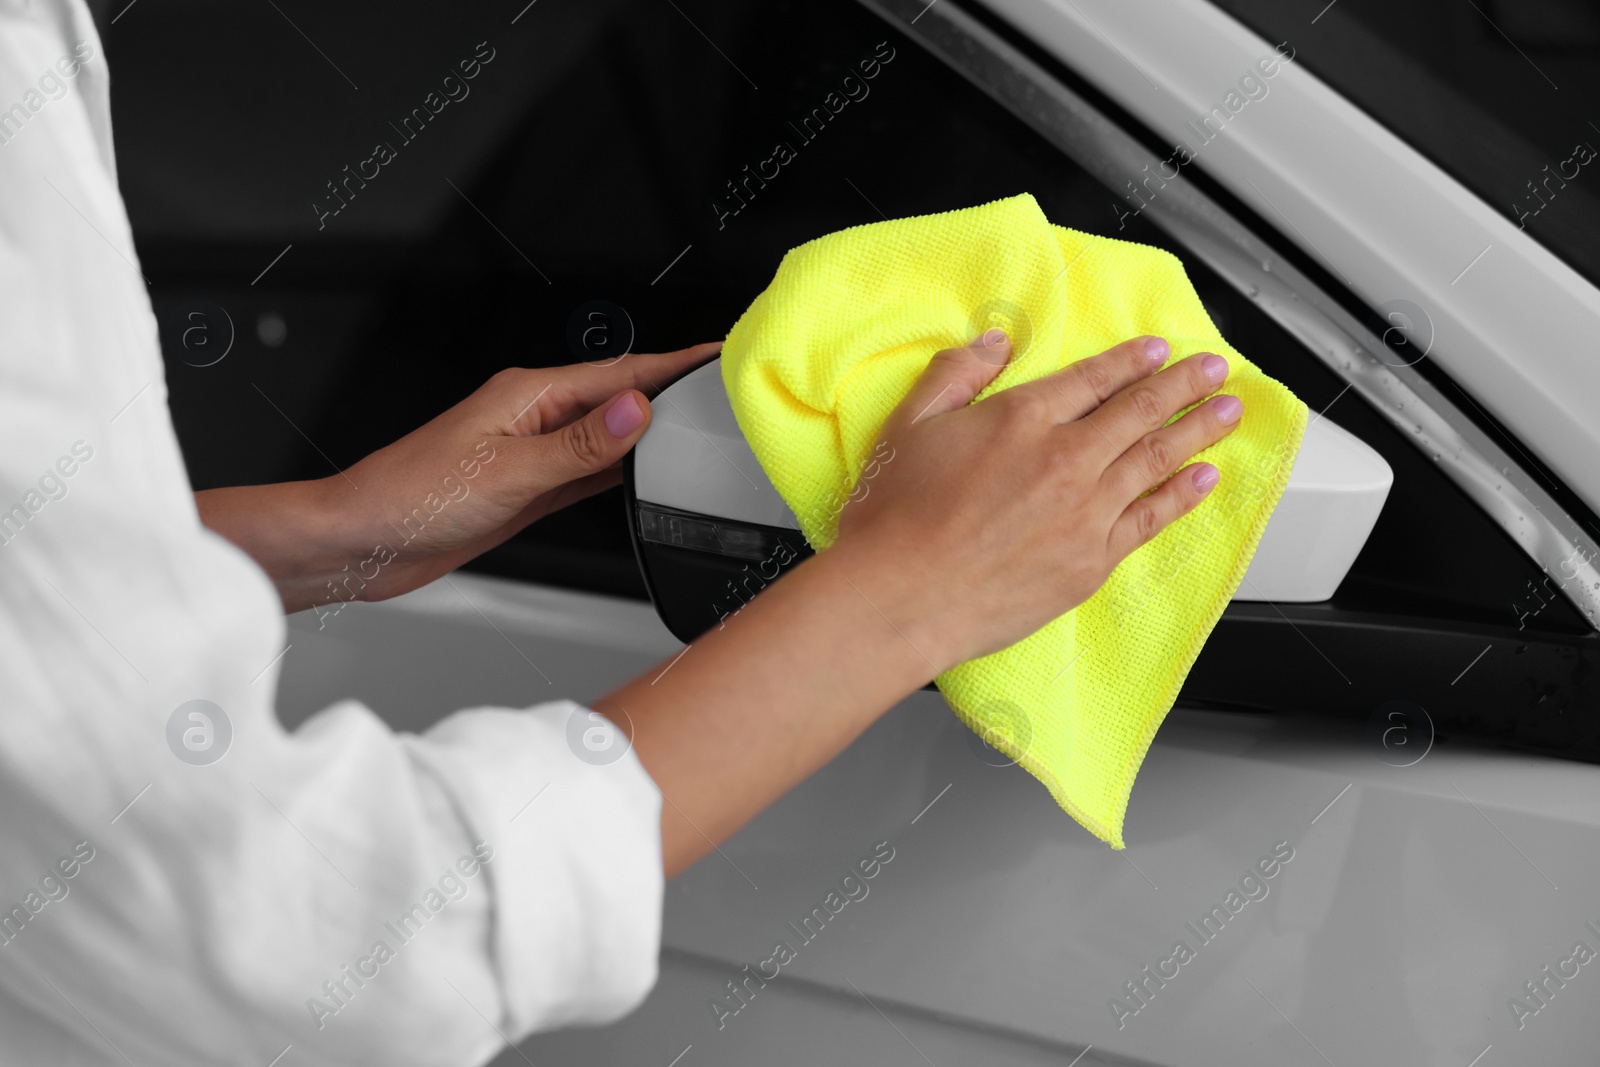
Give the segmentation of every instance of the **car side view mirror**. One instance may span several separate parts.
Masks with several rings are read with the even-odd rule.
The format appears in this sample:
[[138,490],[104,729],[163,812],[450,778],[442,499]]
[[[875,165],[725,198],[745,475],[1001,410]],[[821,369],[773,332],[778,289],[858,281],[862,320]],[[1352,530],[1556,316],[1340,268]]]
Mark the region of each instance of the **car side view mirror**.
[[[646,586],[662,620],[675,636],[686,643],[731,615],[781,573],[811,553],[797,521],[765,473],[739,429],[723,387],[719,360],[714,360],[673,383],[653,401],[653,422],[625,463],[625,485],[631,537]],[[1314,417],[1307,429],[1286,489],[1268,524],[1235,599],[1310,603],[1332,597],[1376,523],[1393,481],[1392,469],[1377,451],[1324,417]]]

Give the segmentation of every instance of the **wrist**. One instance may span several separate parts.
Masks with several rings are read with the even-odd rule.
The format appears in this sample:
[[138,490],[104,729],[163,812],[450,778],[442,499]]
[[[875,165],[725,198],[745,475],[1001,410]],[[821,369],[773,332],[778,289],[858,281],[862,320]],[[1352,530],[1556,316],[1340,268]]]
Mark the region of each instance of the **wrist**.
[[294,544],[293,559],[282,558],[273,576],[289,610],[299,610],[331,602],[368,599],[363,590],[370,575],[360,576],[362,560],[373,553],[373,533],[359,511],[358,490],[338,476],[286,484],[285,511],[289,513],[286,529],[293,532]]
[[881,545],[860,537],[840,540],[814,558],[817,565],[833,574],[848,596],[866,607],[870,623],[886,631],[896,644],[911,653],[911,670],[918,675],[918,687],[969,657],[962,655],[963,636],[945,608],[948,602],[937,581],[920,567],[914,555],[895,546]]
[[347,497],[329,478],[226,488],[196,492],[195,499],[201,522],[249,555],[271,578],[288,613],[335,599],[352,600],[351,594],[330,591],[345,567],[359,561],[362,556],[354,544]]

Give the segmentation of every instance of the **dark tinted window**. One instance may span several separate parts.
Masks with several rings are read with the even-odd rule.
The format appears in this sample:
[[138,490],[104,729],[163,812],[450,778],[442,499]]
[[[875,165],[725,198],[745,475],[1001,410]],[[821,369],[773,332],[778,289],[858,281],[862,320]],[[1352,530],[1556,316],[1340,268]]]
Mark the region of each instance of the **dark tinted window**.
[[1288,40],[1297,50],[1295,59],[1399,135],[1595,283],[1600,285],[1600,124],[1600,6],[1585,0],[1337,0],[1310,17],[1307,6],[1268,0],[1216,0],[1217,4],[1272,41]]

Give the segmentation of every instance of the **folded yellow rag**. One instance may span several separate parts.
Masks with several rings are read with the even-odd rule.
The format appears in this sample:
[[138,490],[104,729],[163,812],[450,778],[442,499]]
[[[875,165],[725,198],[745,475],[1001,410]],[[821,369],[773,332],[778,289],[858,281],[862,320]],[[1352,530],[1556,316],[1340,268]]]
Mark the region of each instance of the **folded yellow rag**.
[[721,357],[723,379],[735,416],[752,449],[814,546],[823,550],[836,538],[839,507],[868,463],[880,427],[937,351],[964,344],[988,327],[1003,326],[1014,341],[1011,363],[978,398],[1052,372],[1141,334],[1165,336],[1176,360],[1204,350],[1224,355],[1232,369],[1223,390],[1244,400],[1243,422],[1228,438],[1199,454],[1222,472],[1219,485],[1205,501],[1125,559],[1092,598],[1008,648],[949,669],[935,680],[957,715],[983,738],[1040,779],[1063,808],[1098,837],[1120,850],[1126,806],[1139,765],[1214,624],[1238,586],[1285,485],[1308,418],[1304,403],[1232,349],[1213,325],[1176,257],[1159,249],[1051,225],[1027,193],[970,208],[851,227],[788,251],[774,278],[728,333]]

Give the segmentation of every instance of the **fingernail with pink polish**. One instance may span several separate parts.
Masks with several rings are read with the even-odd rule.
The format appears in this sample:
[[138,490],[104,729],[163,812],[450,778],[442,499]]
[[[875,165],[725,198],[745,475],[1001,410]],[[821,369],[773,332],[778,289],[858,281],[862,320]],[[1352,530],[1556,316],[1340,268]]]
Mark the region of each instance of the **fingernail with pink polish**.
[[603,417],[606,427],[613,437],[620,439],[628,436],[644,422],[644,415],[633,393],[626,393],[612,404]]
[[1191,477],[1194,488],[1202,494],[1210,491],[1218,482],[1220,478],[1220,472],[1216,467],[1208,463],[1197,464]]
[[1227,361],[1218,355],[1212,354],[1206,354],[1201,361],[1201,368],[1207,379],[1214,385],[1220,384],[1227,376],[1229,369]]
[[1158,368],[1165,364],[1171,353],[1170,345],[1166,340],[1160,337],[1148,337],[1144,343],[1144,352],[1152,367]]
[[1232,423],[1238,419],[1242,411],[1242,402],[1237,396],[1229,395],[1224,395],[1217,398],[1213,403],[1214,412],[1219,421],[1226,423]]

